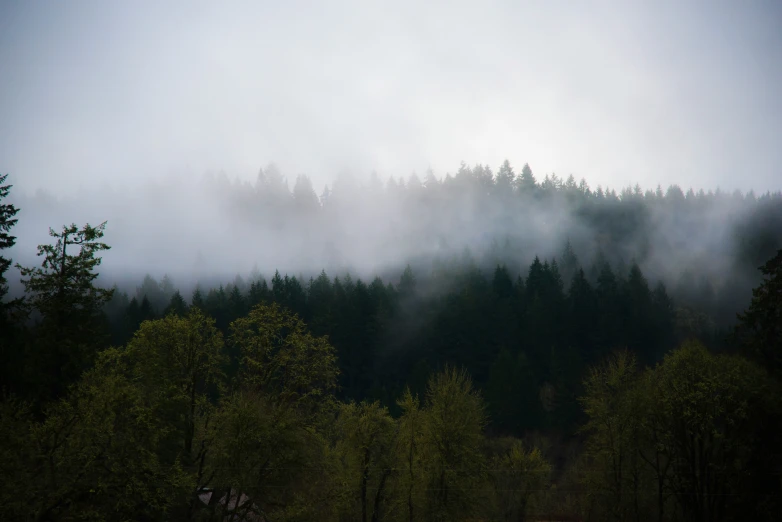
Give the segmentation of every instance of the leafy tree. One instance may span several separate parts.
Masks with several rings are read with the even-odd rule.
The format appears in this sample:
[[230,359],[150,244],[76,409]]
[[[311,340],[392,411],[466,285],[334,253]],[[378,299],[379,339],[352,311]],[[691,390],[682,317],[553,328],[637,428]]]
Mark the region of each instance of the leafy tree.
[[417,395],[413,395],[408,387],[397,402],[398,407],[403,411],[399,421],[399,430],[395,445],[398,467],[400,471],[396,487],[396,491],[404,518],[409,522],[417,521],[421,516],[424,493],[422,489],[423,480],[423,467],[422,462],[424,447],[424,436],[426,424],[426,420]]
[[765,372],[748,361],[735,356],[709,354],[703,345],[691,341],[665,357],[655,376],[659,386],[659,397],[664,429],[660,442],[671,463],[670,487],[688,520],[701,521],[732,520],[750,515],[765,519],[769,514],[762,512],[770,500],[779,496],[779,481],[768,481],[769,475],[778,472],[779,457],[767,455],[767,443],[779,444],[779,402]]
[[252,516],[269,520],[316,520],[327,506],[321,493],[320,482],[331,477],[324,476],[323,449],[326,445],[318,432],[308,426],[292,407],[281,407],[274,395],[259,390],[243,389],[226,397],[204,430],[204,439],[209,442],[200,491],[212,493],[204,510],[220,519],[247,519]]
[[424,508],[427,520],[449,520],[474,516],[482,509],[479,493],[484,480],[484,456],[481,452],[486,417],[483,402],[478,392],[473,389],[471,380],[466,372],[447,367],[443,372],[435,374],[430,380],[426,396],[423,441],[422,464],[427,495]]
[[348,491],[348,499],[346,517],[364,522],[380,520],[389,509],[388,503],[389,487],[393,463],[393,452],[396,433],[396,426],[387,409],[377,402],[369,403],[363,402],[358,404],[350,403],[341,406],[338,419],[339,440],[338,447],[344,466],[345,480]]
[[168,419],[171,426],[176,428],[173,450],[182,456],[184,463],[191,463],[194,459],[194,440],[197,422],[210,411],[210,397],[214,397],[223,383],[224,375],[223,335],[215,328],[214,321],[197,308],[192,308],[185,318],[171,314],[161,319],[144,322],[123,353],[131,379],[151,395],[150,402],[162,413],[170,415]]
[[113,364],[115,357],[100,358],[95,369],[87,372],[66,398],[46,406],[46,419],[37,422],[27,413],[23,403],[3,402],[2,428],[5,444],[0,452],[3,468],[2,476],[13,480],[3,481],[0,502],[0,517],[11,520],[161,520],[172,517],[177,504],[193,485],[176,461],[160,459],[160,445],[167,435],[167,426],[158,422],[159,418],[140,390],[119,372]]
[[551,466],[545,459],[539,449],[535,448],[527,450],[520,440],[509,438],[495,440],[494,444],[501,449],[493,456],[491,463],[491,479],[495,489],[496,519],[511,521],[525,521],[538,493],[548,484],[552,470]]
[[641,486],[639,479],[641,464],[636,444],[641,414],[627,398],[635,383],[637,371],[635,356],[626,350],[614,353],[605,363],[592,369],[585,381],[585,395],[580,400],[588,419],[582,430],[589,434],[586,445],[586,452],[590,468],[584,480],[591,492],[596,495],[602,509],[598,516],[604,519],[628,520],[639,515],[639,505],[637,501]]
[[238,319],[231,324],[229,343],[236,348],[241,358],[240,371],[238,375],[238,387],[249,390],[257,390],[278,403],[297,407],[309,412],[314,412],[327,406],[337,383],[338,372],[334,350],[325,337],[314,337],[299,318],[275,304],[255,306],[246,317]]
[[101,319],[103,307],[111,298],[113,291],[95,287],[94,282],[98,275],[95,270],[102,260],[95,254],[110,249],[108,245],[99,241],[104,236],[105,222],[96,227],[86,225],[80,229],[74,224],[63,228],[61,234],[50,229],[50,236],[57,240],[55,245],[39,245],[37,254],[45,258],[40,268],[27,268],[17,265],[23,277],[22,281],[29,296],[29,304],[41,315],[41,321],[36,330],[36,359],[34,363],[36,377],[46,383],[41,386],[48,389],[47,398],[61,397],[69,384],[74,382],[83,370],[89,367],[96,353],[106,340],[103,331],[105,326]]

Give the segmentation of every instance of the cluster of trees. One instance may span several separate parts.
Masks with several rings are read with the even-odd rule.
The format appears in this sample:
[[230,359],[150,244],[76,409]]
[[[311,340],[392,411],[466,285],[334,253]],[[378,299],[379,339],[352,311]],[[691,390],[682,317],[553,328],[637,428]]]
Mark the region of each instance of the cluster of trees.
[[[624,276],[634,260],[649,280],[663,281],[675,302],[697,309],[721,325],[732,322],[759,282],[757,268],[781,247],[778,230],[782,229],[782,193],[761,194],[683,189],[675,185],[654,190],[590,188],[585,180],[535,175],[527,164],[517,172],[507,161],[494,170],[485,165],[461,165],[453,175],[381,179],[377,176],[360,180],[344,175],[319,197],[306,176],[298,176],[292,186],[273,164],[261,170],[256,181],[230,181],[226,175],[203,179],[161,180],[151,187],[115,192],[91,189],[70,200],[40,194],[15,200],[30,214],[24,235],[31,238],[43,227],[67,217],[92,222],[96,216],[110,221],[116,244],[104,273],[118,282],[127,274],[140,278],[148,270],[158,277],[171,270],[180,285],[217,276],[224,282],[238,272],[246,276],[255,262],[265,270],[277,268],[295,275],[316,276],[322,267],[332,276],[349,272],[370,281],[374,274],[395,282],[408,262],[419,278],[439,259],[459,257],[466,246],[483,272],[504,264],[514,277],[525,274],[533,259],[558,257],[567,237],[585,269],[603,259]],[[17,257],[35,249],[32,241]],[[566,288],[571,280],[563,275]]]
[[166,276],[160,283],[147,276],[132,298],[118,290],[109,305],[114,345],[125,344],[143,321],[172,313],[184,314],[190,305],[203,310],[216,320],[217,329],[227,334],[227,326],[258,304],[277,304],[298,314],[316,335],[326,335],[337,351],[340,370],[339,398],[357,400],[369,398],[383,402],[396,413],[395,400],[407,386],[422,394],[430,372],[448,364],[467,369],[488,400],[492,430],[517,435],[531,429],[558,430],[569,434],[579,420],[580,410],[576,402],[584,369],[598,362],[615,347],[628,346],[646,364],[653,364],[680,341],[693,334],[719,341],[709,322],[691,310],[674,307],[662,282],[652,289],[636,263],[618,274],[605,260],[585,273],[568,244],[559,260],[533,261],[525,276],[513,276],[504,265],[485,273],[467,256],[419,278],[408,265],[395,286],[376,277],[370,284],[349,275],[330,279],[325,272],[303,284],[294,276],[275,274],[269,284],[260,275],[247,283],[239,278],[232,284],[206,290],[196,287],[189,305]]
[[[591,188],[584,178],[577,182],[572,175],[565,179],[552,174],[538,180],[527,163],[518,174],[507,160],[494,172],[488,165],[462,166],[439,180],[430,169],[422,180],[414,173],[407,180],[391,178],[384,184],[374,173],[366,185],[345,174],[318,198],[306,176],[298,176],[291,191],[284,176],[273,164],[260,171],[256,183],[230,183],[225,175],[212,180],[210,193],[222,195],[229,211],[255,229],[276,223],[282,238],[308,231],[307,242],[326,238],[326,257],[315,251],[324,266],[341,269],[357,262],[349,257],[367,254],[354,246],[358,242],[385,258],[396,259],[399,251],[421,257],[457,254],[465,245],[485,253],[482,269],[502,263],[517,271],[520,262],[529,263],[535,252],[552,255],[564,229],[569,231],[574,249],[584,260],[592,260],[599,252],[613,265],[633,259],[675,288],[675,297],[718,316],[721,321],[731,320],[737,311],[730,303],[748,299],[749,289],[757,283],[755,268],[772,256],[780,246],[777,232],[782,226],[782,193],[753,193],[683,190],[677,185],[645,191],[638,185],[620,190]],[[732,279],[724,278],[725,271],[731,271]]]
[[[148,276],[134,296],[95,285],[106,224],[50,230],[54,244],[39,246],[40,268],[19,267],[26,293],[23,300],[1,300],[3,395],[0,405],[0,517],[15,520],[523,520],[534,513],[566,514],[588,520],[773,520],[782,508],[782,406],[780,388],[782,250],[762,267],[763,278],[736,330],[725,340],[694,310],[674,305],[662,283],[650,287],[637,263],[621,269],[601,258],[585,272],[569,244],[557,259],[535,259],[522,277],[500,264],[487,273],[468,255],[439,265],[424,278],[408,266],[396,285],[323,274],[306,282],[276,273],[269,283],[260,277],[206,290],[197,287],[188,303],[167,277],[159,283]],[[0,249],[12,246],[16,207],[2,202],[10,187],[0,186]],[[0,278],[12,263],[0,257]]]

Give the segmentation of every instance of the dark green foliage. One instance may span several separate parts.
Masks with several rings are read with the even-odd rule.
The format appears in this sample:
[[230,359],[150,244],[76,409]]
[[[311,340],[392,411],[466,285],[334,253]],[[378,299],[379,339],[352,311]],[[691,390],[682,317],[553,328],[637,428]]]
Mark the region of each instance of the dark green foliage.
[[[13,343],[20,377],[8,389],[30,399],[30,404],[3,395],[0,420],[0,518],[19,519],[238,520],[253,513],[268,520],[522,520],[531,514],[557,510],[598,520],[694,520],[771,519],[780,509],[780,325],[779,281],[782,250],[761,269],[765,278],[754,294],[732,345],[718,342],[728,297],[741,293],[691,268],[671,297],[662,283],[640,269],[651,264],[624,259],[621,245],[649,226],[649,205],[663,205],[672,221],[687,219],[689,206],[709,198],[672,188],[667,196],[588,188],[550,174],[538,185],[527,164],[517,177],[506,161],[495,179],[487,166],[465,166],[442,184],[417,181],[388,184],[393,197],[436,205],[440,196],[454,197],[482,213],[492,210],[494,196],[520,208],[519,217],[536,218],[521,203],[548,205],[566,197],[579,217],[601,227],[591,270],[585,273],[569,240],[557,258],[534,257],[529,266],[519,266],[518,245],[490,237],[491,248],[438,260],[431,268],[419,260],[392,274],[396,285],[343,272],[333,280],[324,272],[309,278],[275,272],[270,287],[259,273],[216,287],[195,288],[190,307],[167,274],[159,282],[149,274],[132,294],[95,287],[103,227],[65,228],[54,246],[42,245],[43,268],[22,270],[33,322],[15,318]],[[298,179],[292,197],[279,171],[268,168],[254,194],[276,209],[275,226],[284,227],[286,208],[314,217],[320,212],[307,179]],[[757,255],[777,240],[766,228],[761,243],[743,245]],[[739,345],[762,369],[735,353]],[[110,349],[104,326],[107,319],[112,326]]]
[[[0,251],[11,248],[15,243],[16,237],[9,234],[11,228],[19,221],[13,217],[18,213],[19,209],[11,204],[2,201],[7,197],[13,185],[3,185],[9,174],[0,175]],[[5,274],[11,265],[11,260],[0,255],[0,307],[4,304],[4,300],[8,290]],[[0,313],[6,312],[2,307],[0,309]],[[4,320],[4,316],[0,315],[0,320]]]
[[10,268],[12,260],[3,256],[2,251],[11,248],[15,243],[16,237],[9,234],[11,229],[18,221],[13,217],[20,211],[14,205],[4,202],[13,185],[3,185],[9,174],[0,175],[0,391],[10,386],[16,389],[18,378],[18,369],[23,363],[21,351],[15,322],[11,315],[13,309],[18,309],[19,302],[9,303],[5,301],[8,291],[6,272]]
[[53,245],[39,245],[37,254],[44,258],[41,268],[27,268],[17,265],[23,277],[22,281],[29,296],[28,305],[37,312],[41,318],[34,330],[34,347],[28,367],[30,379],[40,383],[40,392],[45,398],[54,399],[61,397],[69,384],[73,383],[83,371],[89,368],[97,351],[106,345],[108,338],[102,313],[104,305],[111,299],[113,291],[99,288],[93,284],[98,275],[95,269],[101,264],[101,258],[95,255],[111,247],[99,241],[103,236],[106,222],[96,227],[86,225],[80,229],[74,224],[64,227],[60,234],[50,228],[50,235],[58,241]]
[[188,311],[188,307],[184,299],[178,290],[176,290],[171,297],[168,305],[164,311],[164,315],[173,314],[182,317],[186,315]]
[[737,329],[738,338],[747,354],[756,359],[770,371],[777,376],[782,368],[782,250],[779,250],[775,257],[766,262],[760,269],[764,277],[762,284],[754,289],[751,304],[745,313],[739,315],[740,324]]

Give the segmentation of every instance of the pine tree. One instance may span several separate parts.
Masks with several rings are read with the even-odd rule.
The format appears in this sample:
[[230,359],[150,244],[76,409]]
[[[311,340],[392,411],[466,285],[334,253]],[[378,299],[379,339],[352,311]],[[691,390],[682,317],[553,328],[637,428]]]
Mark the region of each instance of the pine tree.
[[[7,197],[13,185],[1,185],[7,178],[8,174],[0,175],[0,251],[11,248],[15,243],[16,237],[9,234],[10,229],[19,221],[13,217],[20,211],[12,204],[1,202]],[[8,291],[7,281],[5,277],[5,273],[10,267],[12,261],[0,255],[0,326],[5,319],[6,311],[4,301]]]
[[579,268],[579,264],[578,259],[572,247],[570,240],[567,239],[564,247],[559,259],[559,266],[563,281],[567,284],[569,284]]
[[764,276],[762,284],[753,290],[752,300],[748,309],[742,314],[738,315],[739,323],[737,330],[743,351],[760,362],[779,379],[782,368],[782,249],[759,269]]
[[243,316],[249,311],[244,297],[241,293],[238,286],[233,285],[228,295],[228,303],[230,322]]
[[498,171],[496,177],[496,182],[495,184],[496,192],[501,195],[506,195],[511,194],[516,182],[516,175],[511,167],[510,162],[506,159]]
[[517,179],[517,183],[519,192],[523,194],[530,194],[534,193],[537,187],[536,184],[536,180],[530,168],[529,164],[525,163],[523,167],[520,175]]
[[416,286],[416,280],[413,274],[412,269],[408,263],[405,269],[400,278],[400,282],[398,288],[399,293],[401,298],[410,298],[414,295]]
[[95,228],[87,224],[81,230],[74,224],[64,227],[60,234],[50,228],[50,236],[56,239],[56,245],[39,245],[37,254],[45,258],[40,268],[27,268],[17,265],[23,277],[22,282],[30,296],[29,303],[41,316],[42,320],[36,329],[37,355],[36,371],[38,377],[48,384],[48,399],[61,397],[67,386],[90,366],[97,351],[108,341],[101,319],[103,307],[112,297],[113,291],[95,287],[94,282],[98,275],[95,271],[102,259],[95,254],[110,249],[108,245],[99,241],[104,236],[105,222]]
[[185,301],[180,292],[177,289],[173,294],[165,311],[164,314],[165,315],[173,314],[179,317],[183,317],[187,315],[188,309],[187,305]]
[[191,299],[191,303],[192,307],[198,308],[205,311],[205,306],[203,296],[199,286],[196,286],[193,295]]
[[259,278],[254,280],[251,284],[248,296],[248,307],[252,308],[257,305],[263,303],[268,303],[269,299],[269,291],[265,279]]
[[[0,255],[0,394],[5,386],[17,387],[14,383],[18,381],[19,372],[23,363],[23,352],[14,338],[15,330],[13,326],[14,322],[10,316],[12,309],[16,309],[20,301],[10,303],[4,302],[8,291],[7,281],[5,274],[13,261]],[[16,237],[9,234],[10,230],[18,221],[14,217],[19,210],[14,205],[2,202],[8,195],[12,185],[2,185],[8,175],[0,175],[0,251],[11,248],[15,243]]]

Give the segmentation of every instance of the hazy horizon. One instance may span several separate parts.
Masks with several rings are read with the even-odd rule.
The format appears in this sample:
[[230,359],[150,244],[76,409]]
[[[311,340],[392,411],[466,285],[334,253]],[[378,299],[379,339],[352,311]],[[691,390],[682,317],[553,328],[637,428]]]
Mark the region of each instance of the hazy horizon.
[[777,29],[782,7],[776,2],[660,2],[523,3],[403,2],[287,2],[284,6],[263,2],[234,2],[220,5],[203,2],[41,2],[4,2],[0,7],[0,68],[4,73],[0,110],[0,172],[11,173],[18,192],[30,194],[42,187],[55,194],[73,195],[95,184],[121,190],[146,180],[223,171],[230,177],[253,181],[260,167],[274,160],[292,182],[299,173],[309,175],[318,193],[342,172],[366,179],[373,170],[383,179],[424,174],[429,167],[441,178],[461,163],[499,165],[506,157],[518,168],[528,161],[539,178],[554,173],[616,188],[632,185],[754,191],[778,190],[782,150],[777,145],[782,122],[782,36]]

